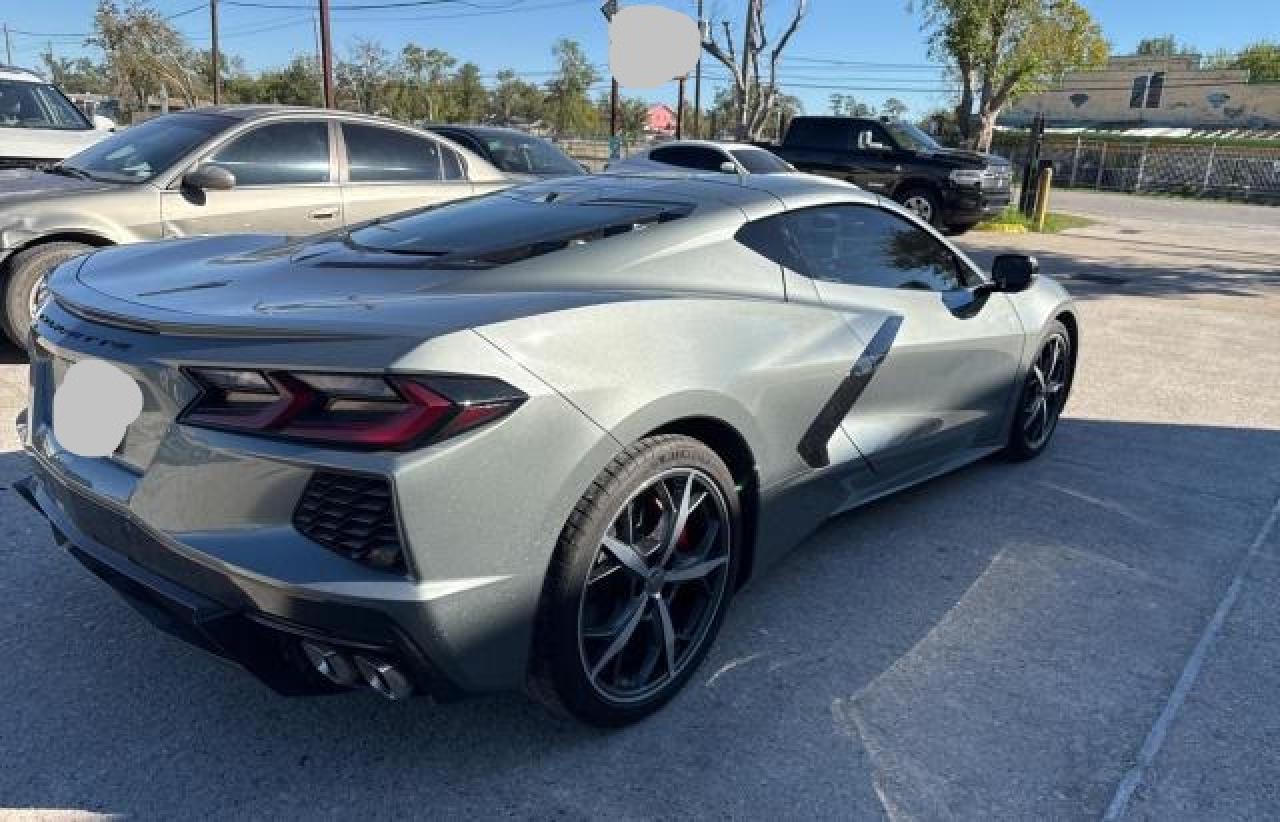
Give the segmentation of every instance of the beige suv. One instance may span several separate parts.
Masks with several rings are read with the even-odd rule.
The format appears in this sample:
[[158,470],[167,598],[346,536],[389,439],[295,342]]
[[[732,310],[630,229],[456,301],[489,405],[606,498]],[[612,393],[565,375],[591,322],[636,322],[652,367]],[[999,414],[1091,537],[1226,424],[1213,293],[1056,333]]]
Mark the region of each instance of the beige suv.
[[161,117],[122,131],[43,171],[8,171],[0,175],[0,325],[15,342],[24,341],[48,272],[58,263],[96,247],[203,234],[246,233],[311,234],[377,217],[509,186],[513,182],[482,158],[436,135],[379,118],[329,110],[273,106],[207,107]]

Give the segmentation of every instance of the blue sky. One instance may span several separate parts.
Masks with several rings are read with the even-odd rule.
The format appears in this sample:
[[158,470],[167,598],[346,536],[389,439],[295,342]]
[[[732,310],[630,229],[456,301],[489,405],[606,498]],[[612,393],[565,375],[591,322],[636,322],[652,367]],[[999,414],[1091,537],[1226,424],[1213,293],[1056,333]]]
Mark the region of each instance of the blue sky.
[[[340,55],[358,36],[377,40],[394,51],[410,40],[449,51],[461,60],[473,60],[489,76],[503,68],[513,68],[532,80],[543,80],[553,65],[549,47],[558,36],[579,39],[595,62],[607,67],[607,29],[596,0],[441,0],[440,5],[335,13],[333,44]],[[916,116],[946,101],[943,77],[929,63],[918,15],[909,13],[906,0],[811,0],[811,11],[789,50],[782,76],[790,91],[801,97],[810,113],[826,112],[830,93],[840,90],[877,105],[890,95],[905,100]],[[1082,0],[1100,22],[1116,53],[1128,52],[1142,36],[1170,33],[1205,50],[1234,49],[1262,36],[1280,37],[1280,0],[1165,0],[1157,10],[1143,0]],[[224,49],[243,57],[252,69],[284,64],[292,55],[315,51],[314,15],[304,9],[271,9],[228,5],[222,0],[220,15]],[[95,0],[6,0],[0,7],[0,21],[23,33],[11,35],[14,63],[35,66],[50,42],[60,56],[86,52],[78,33],[90,30]],[[202,8],[175,19],[174,23],[200,45],[208,45],[208,14]],[[739,15],[743,0],[705,0],[711,18]],[[151,0],[162,12],[177,13],[193,8],[200,0]],[[673,87],[627,93],[653,100],[674,100]],[[695,0],[648,0],[692,14]],[[791,6],[791,0],[769,0],[776,20]],[[261,2],[306,6],[311,0],[253,0]],[[335,5],[383,2],[387,0],[331,0]]]

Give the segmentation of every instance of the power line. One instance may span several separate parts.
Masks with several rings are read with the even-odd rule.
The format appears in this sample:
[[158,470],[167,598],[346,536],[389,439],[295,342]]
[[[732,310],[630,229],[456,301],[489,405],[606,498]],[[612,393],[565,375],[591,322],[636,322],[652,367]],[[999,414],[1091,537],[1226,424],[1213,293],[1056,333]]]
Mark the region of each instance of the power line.
[[[515,6],[525,0],[513,0],[504,6],[494,6],[477,3],[470,0],[394,0],[390,2],[364,4],[332,5],[331,11],[355,11],[414,7],[460,5],[498,13],[515,10]],[[265,2],[258,0],[225,0],[226,4],[245,7],[301,10],[313,8],[308,4],[296,4]]]

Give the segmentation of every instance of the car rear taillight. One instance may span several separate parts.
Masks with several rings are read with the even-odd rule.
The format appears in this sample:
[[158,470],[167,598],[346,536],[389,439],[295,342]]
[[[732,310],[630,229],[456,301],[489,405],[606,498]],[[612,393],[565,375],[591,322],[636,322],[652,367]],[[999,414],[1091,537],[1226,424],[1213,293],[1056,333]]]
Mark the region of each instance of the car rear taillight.
[[200,393],[177,418],[181,423],[200,427],[364,449],[402,449],[447,439],[498,419],[514,410],[528,397],[501,380],[480,377],[335,374],[268,370],[190,368],[185,371],[200,388]]

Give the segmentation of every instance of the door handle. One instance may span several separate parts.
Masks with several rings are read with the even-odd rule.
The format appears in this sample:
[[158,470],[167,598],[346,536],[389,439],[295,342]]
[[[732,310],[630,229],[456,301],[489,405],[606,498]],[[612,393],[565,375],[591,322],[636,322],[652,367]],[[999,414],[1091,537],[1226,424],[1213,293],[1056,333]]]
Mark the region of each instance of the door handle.
[[310,219],[321,220],[333,219],[337,214],[337,208],[322,208],[314,210],[308,215]]

